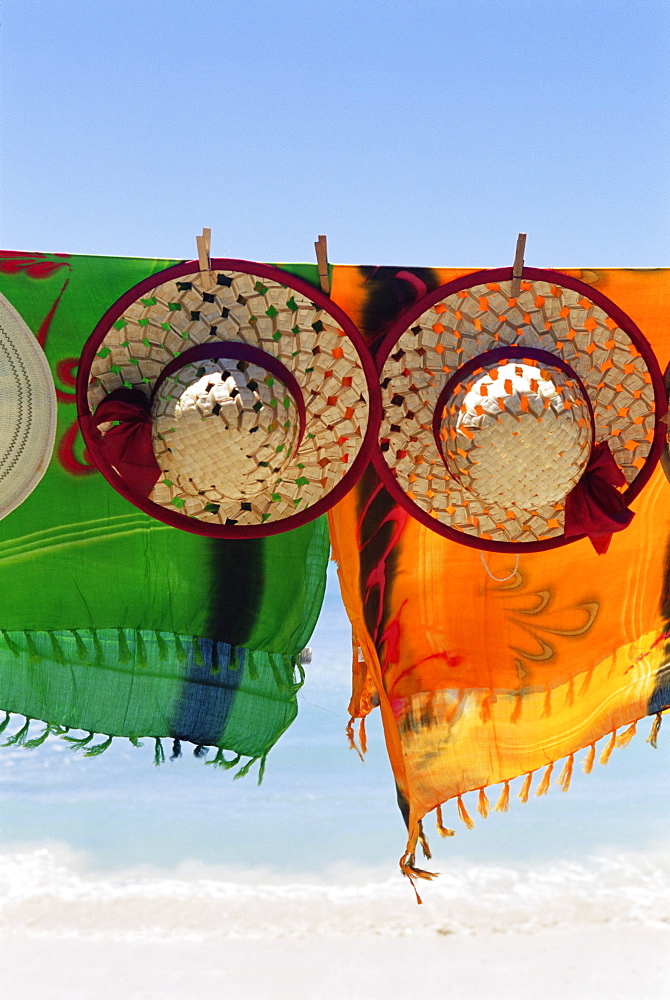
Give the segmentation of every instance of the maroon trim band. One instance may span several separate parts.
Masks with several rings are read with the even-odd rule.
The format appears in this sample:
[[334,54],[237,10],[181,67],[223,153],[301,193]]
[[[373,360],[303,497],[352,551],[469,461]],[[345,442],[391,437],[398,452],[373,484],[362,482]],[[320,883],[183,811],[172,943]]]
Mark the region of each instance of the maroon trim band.
[[158,376],[152,390],[151,397],[152,402],[160,387],[166,379],[186,366],[204,360],[227,359],[250,362],[268,371],[283,383],[294,399],[299,412],[299,437],[294,450],[298,448],[304,436],[306,424],[306,413],[303,395],[297,379],[276,357],[258,348],[239,342],[223,341],[203,344],[190,348],[168,363]]
[[212,525],[171,510],[138,495],[101,455],[98,444],[100,435],[88,406],[88,388],[91,366],[102,341],[112,325],[132,303],[164,282],[199,273],[199,261],[186,261],[154,273],[125,292],[102,316],[83,348],[79,363],[76,393],[78,416],[83,438],[98,469],[114,489],[135,506],[155,519],[179,529],[205,536],[229,539],[259,538],[297,528],[324,514],[348,493],[358,480],[371,459],[377,444],[382,412],[381,394],[374,362],[367,344],[355,325],[343,310],[318,288],[303,279],[272,265],[231,258],[215,258],[210,261],[212,271],[235,271],[269,278],[303,295],[328,314],[355,346],[366,381],[368,397],[368,422],[361,446],[349,469],[332,490],[309,508],[277,521],[269,521],[261,525]]
[[[653,386],[656,421],[652,445],[644,465],[633,481],[621,495],[628,506],[648,482],[663,451],[666,435],[666,426],[662,419],[668,409],[668,400],[661,371],[652,347],[634,322],[622,309],[600,292],[576,278],[558,271],[524,267],[521,281],[544,281],[579,292],[606,312],[629,337],[646,362]],[[579,539],[562,536],[541,541],[522,543],[503,542],[481,539],[443,524],[431,516],[410,499],[398,484],[392,471],[378,446],[373,450],[372,459],[376,472],[397,503],[424,526],[458,543],[490,551],[525,553],[556,548]],[[431,306],[450,295],[474,285],[510,281],[513,277],[513,268],[501,268],[467,273],[434,289],[414,304],[393,323],[375,353],[375,363],[380,376],[387,359],[401,335]]]
[[440,393],[434,410],[432,428],[437,447],[446,469],[452,475],[447,465],[439,435],[442,411],[448,399],[453,393],[455,387],[460,384],[474,372],[507,359],[514,360],[530,359],[539,361],[550,367],[558,368],[576,381],[587,403],[592,431],[591,456],[596,440],[595,417],[588,391],[575,371],[563,359],[543,350],[530,348],[524,349],[520,346],[512,345],[508,347],[497,348],[471,359],[455,371]]

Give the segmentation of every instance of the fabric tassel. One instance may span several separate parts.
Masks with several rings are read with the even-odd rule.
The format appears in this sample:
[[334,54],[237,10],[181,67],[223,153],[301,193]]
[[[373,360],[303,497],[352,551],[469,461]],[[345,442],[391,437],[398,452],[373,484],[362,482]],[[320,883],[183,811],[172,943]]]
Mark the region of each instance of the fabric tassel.
[[616,743],[617,735],[617,730],[615,729],[612,733],[609,742],[601,755],[599,760],[600,764],[606,765],[608,763]]
[[47,724],[45,728],[39,737],[28,740],[23,743],[24,748],[32,750],[42,745],[52,733],[58,732],[59,727]]
[[208,765],[214,765],[223,768],[227,770],[235,766],[240,762],[241,758],[239,754],[230,761],[225,758],[223,750],[219,748],[215,757],[211,760],[204,762]]
[[81,635],[76,630],[72,629],[71,631],[75,638],[76,647],[78,659],[83,663],[88,662],[89,658],[87,647]]
[[530,791],[533,776],[533,772],[528,772],[525,778],[522,786],[520,790],[518,795],[518,799],[523,803],[527,803]]
[[119,662],[125,664],[131,662],[132,656],[130,648],[123,628],[117,628],[118,642],[118,652]]
[[457,799],[457,806],[459,817],[468,829],[474,829],[475,825],[467,811],[460,794]]
[[551,689],[547,689],[542,713],[541,718],[550,717],[551,713]]
[[258,758],[252,756],[248,762],[241,767],[239,771],[237,771],[233,777],[233,780],[237,780],[247,775],[252,766]]
[[253,650],[247,650],[246,665],[249,677],[252,681],[256,681],[258,678],[258,670]]
[[536,796],[541,796],[547,794],[550,786],[552,771],[553,773],[553,762],[547,766],[541,781],[536,791]]
[[175,738],[173,741],[173,747],[171,756],[170,760],[181,758],[182,754],[181,743],[179,739]]
[[179,635],[175,634],[174,636],[175,650],[178,660],[182,665],[188,663],[188,654],[184,647],[181,639]]
[[647,742],[651,744],[654,749],[657,749],[657,741],[662,722],[662,716],[661,712],[658,712],[653,722],[649,737],[648,736]]
[[137,669],[144,670],[148,669],[148,659],[146,646],[141,629],[137,629],[135,632],[135,662]]
[[490,722],[491,716],[491,694],[489,693],[480,701],[480,720],[484,723]]
[[164,662],[168,660],[170,656],[170,648],[162,633],[159,631],[155,631],[156,644],[160,661]]
[[265,772],[267,759],[267,753],[261,759],[259,770],[257,783],[259,786],[262,784]]
[[570,786],[572,776],[574,761],[574,754],[571,754],[567,759],[563,768],[558,778],[558,783],[563,792],[567,792]]
[[84,750],[84,757],[95,757],[100,755],[106,751],[111,745],[113,741],[114,736],[108,736],[107,740],[102,743],[91,746]]
[[65,665],[66,661],[64,654],[57,637],[53,631],[48,633],[50,639],[53,661],[62,666]]
[[399,864],[402,874],[409,879],[416,896],[417,903],[422,905],[422,900],[418,893],[415,883],[416,879],[431,880],[435,878],[437,874],[420,869],[415,866],[415,858],[414,854],[408,851],[400,860]]
[[432,859],[432,855],[426,835],[424,830],[422,821],[419,821],[419,842],[421,846],[424,857],[428,860]]
[[209,751],[209,747],[204,745],[197,745],[194,750],[193,754],[196,759],[201,759],[204,757],[206,757]]
[[362,762],[364,761],[364,757],[356,743],[354,731],[354,724],[355,720],[352,716],[346,726],[346,734],[348,738],[349,748],[356,751]]
[[502,791],[498,800],[495,805],[494,810],[497,812],[507,812],[509,809],[509,804],[510,792],[509,781],[505,781]]
[[203,667],[205,662],[203,657],[202,650],[199,639],[194,637],[192,641],[192,646],[193,652],[194,662],[196,666]]
[[231,646],[230,650],[230,654],[228,666],[228,669],[234,671],[238,671],[240,667],[240,659],[237,652],[237,648],[235,646]]
[[365,724],[365,716],[361,716],[359,724],[359,732],[358,732],[361,755],[364,756],[367,752],[367,740]]
[[9,724],[11,719],[11,716],[9,712],[5,712],[5,718],[0,724],[0,735],[5,731]]
[[592,770],[595,761],[596,747],[595,743],[590,745],[589,750],[583,764],[583,769],[586,774],[590,774]]
[[13,655],[17,656],[20,654],[20,650],[16,643],[10,638],[9,633],[5,630],[1,630],[1,632],[7,647]]
[[[212,643],[211,651],[210,674],[215,675],[219,674],[221,669],[220,665],[219,650],[220,643],[214,640]],[[231,647],[231,654],[227,665],[228,669],[236,671],[239,665],[236,659],[234,659],[234,647]]]
[[139,739],[136,735],[130,735],[128,738],[132,745],[136,748],[140,748],[144,746],[144,745]]
[[444,827],[442,814],[441,805],[438,805],[435,810],[436,814],[436,827],[441,837],[450,837],[455,836],[455,831],[451,829]]
[[10,737],[2,746],[23,746],[28,735],[31,719],[26,717],[26,722],[22,728]]
[[637,721],[635,721],[622,733],[617,737],[615,746],[618,748],[622,748],[628,745],[636,733],[637,725]]
[[42,658],[35,642],[34,635],[30,632],[25,632],[26,639],[30,662],[35,663],[39,662]]
[[72,750],[76,752],[77,750],[81,749],[89,743],[94,738],[94,733],[89,731],[86,737],[81,738],[64,735],[61,738],[70,744]]
[[155,742],[154,765],[157,767],[164,763],[165,759],[165,755],[161,740],[160,738],[155,738]]
[[478,802],[478,813],[484,818],[488,817],[490,810],[490,805],[484,789],[483,787],[479,789]]

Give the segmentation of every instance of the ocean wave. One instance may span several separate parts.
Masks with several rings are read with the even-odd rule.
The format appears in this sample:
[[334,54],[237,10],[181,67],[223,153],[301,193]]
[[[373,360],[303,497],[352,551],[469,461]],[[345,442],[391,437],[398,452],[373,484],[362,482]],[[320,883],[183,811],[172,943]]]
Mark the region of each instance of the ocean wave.
[[211,941],[227,939],[290,939],[339,935],[395,936],[500,932],[534,933],[539,930],[629,924],[670,928],[670,848],[643,855],[594,856],[581,863],[566,861],[544,866],[514,866],[454,864],[435,882],[420,885],[424,906],[417,907],[409,885],[401,876],[341,869],[318,881],[295,881],[271,872],[183,866],[172,872],[99,873],[83,870],[81,861],[65,849],[43,848],[0,855],[0,934],[52,938],[130,941]]

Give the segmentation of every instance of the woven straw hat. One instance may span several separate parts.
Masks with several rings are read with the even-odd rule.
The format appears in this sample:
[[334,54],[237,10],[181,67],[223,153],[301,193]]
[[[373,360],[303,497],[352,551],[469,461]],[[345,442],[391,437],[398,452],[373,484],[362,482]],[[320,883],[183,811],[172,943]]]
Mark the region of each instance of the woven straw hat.
[[378,355],[383,410],[376,466],[388,489],[413,516],[440,534],[484,549],[522,551],[550,548],[582,536],[584,531],[566,533],[565,510],[568,496],[585,482],[594,453],[606,444],[614,459],[613,468],[625,488],[614,498],[628,504],[645,484],[662,450],[666,401],[661,374],[650,346],[632,321],[599,292],[577,280],[556,272],[526,268],[517,298],[511,298],[511,269],[473,273],[434,290],[409,310],[387,334]]
[[56,428],[56,400],[55,387],[49,366],[43,351],[32,332],[19,314],[4,296],[0,295],[0,518],[5,517],[25,500],[38,484],[45,472],[53,451]]
[[[347,316],[318,289],[276,267],[237,260],[213,260],[210,271],[199,271],[196,261],[170,268],[130,289],[104,316],[85,347],[79,369],[78,400],[83,434],[94,460],[111,484],[135,504],[162,521],[199,533],[223,537],[253,537],[290,529],[321,514],[346,493],[360,475],[376,438],[380,409],[376,371],[361,337]],[[143,496],[128,474],[105,458],[104,437],[111,425],[94,417],[98,406],[117,390],[141,390],[150,409],[151,443],[159,474],[149,496]]]

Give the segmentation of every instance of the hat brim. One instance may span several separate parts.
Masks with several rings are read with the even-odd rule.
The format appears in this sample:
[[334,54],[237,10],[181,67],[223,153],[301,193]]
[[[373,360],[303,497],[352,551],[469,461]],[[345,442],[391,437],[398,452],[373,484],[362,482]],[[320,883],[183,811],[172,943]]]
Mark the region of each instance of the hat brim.
[[11,513],[33,492],[45,473],[52,455],[56,433],[57,409],[55,385],[47,359],[35,336],[18,312],[4,296],[0,295],[0,520]]
[[663,449],[665,426],[661,420],[668,406],[662,375],[650,345],[630,317],[600,292],[570,276],[551,270],[524,268],[518,300],[510,300],[511,268],[473,272],[431,291],[396,321],[380,345],[376,358],[382,391],[383,418],[380,427],[380,447],[372,458],[380,477],[397,502],[424,525],[453,540],[487,550],[521,552],[547,550],[578,539],[564,536],[563,512],[558,504],[549,510],[517,511],[491,509],[463,489],[447,473],[433,431],[434,410],[443,388],[465,362],[502,347],[533,348],[553,353],[571,366],[587,388],[594,413],[597,441],[607,441],[627,483],[622,495],[626,503],[633,501],[650,477]]
[[[92,458],[109,483],[136,506],[164,523],[199,534],[224,538],[260,537],[295,528],[321,515],[348,492],[360,476],[375,446],[382,409],[375,367],[364,340],[350,319],[327,296],[304,280],[271,265],[233,259],[213,259],[210,271],[201,272],[197,261],[176,265],[148,278],[124,294],[105,314],[84,347],[79,366],[77,397],[81,429]],[[98,403],[111,391],[125,384],[149,394],[163,367],[181,353],[200,344],[228,342],[246,343],[267,352],[284,365],[300,382],[305,404],[305,434],[278,487],[269,484],[266,498],[250,511],[238,500],[226,501],[215,513],[205,509],[206,501],[183,493],[170,482],[159,482],[147,499],[107,461],[100,446],[101,438],[93,416]]]

